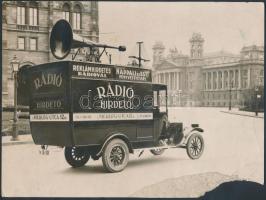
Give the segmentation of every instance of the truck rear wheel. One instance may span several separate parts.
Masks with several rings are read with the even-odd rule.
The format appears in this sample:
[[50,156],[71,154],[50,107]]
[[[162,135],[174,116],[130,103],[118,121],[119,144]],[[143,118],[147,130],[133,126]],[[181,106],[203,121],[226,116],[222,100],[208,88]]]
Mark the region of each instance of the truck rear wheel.
[[120,139],[114,139],[110,141],[109,142],[104,149],[103,153],[102,158],[103,165],[108,172],[118,172],[123,170],[126,166],[128,162],[129,158],[129,152],[127,144],[122,140]]
[[89,160],[90,156],[86,148],[87,147],[65,147],[65,158],[68,164],[70,164],[73,168],[84,166],[87,162]]

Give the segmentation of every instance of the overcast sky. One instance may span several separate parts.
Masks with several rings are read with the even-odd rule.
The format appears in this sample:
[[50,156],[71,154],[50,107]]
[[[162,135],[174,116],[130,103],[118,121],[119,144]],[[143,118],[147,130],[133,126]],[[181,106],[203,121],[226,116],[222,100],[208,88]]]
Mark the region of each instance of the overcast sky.
[[[169,51],[169,48],[175,47],[184,54],[189,54],[189,40],[193,32],[200,32],[205,40],[204,47],[204,53],[213,52],[223,50],[238,54],[243,46],[252,44],[263,45],[264,41],[264,7],[263,3],[224,3],[204,2],[206,3],[185,2],[99,2],[99,18],[100,42],[116,45],[124,44],[127,48],[126,53],[117,53],[114,51],[109,51],[112,55],[114,64],[120,63],[125,65],[128,61],[128,55],[137,54],[137,50],[136,41],[144,41],[144,56],[152,61],[152,46],[157,41],[162,41],[166,48],[166,55]],[[152,65],[151,61],[148,65]]]

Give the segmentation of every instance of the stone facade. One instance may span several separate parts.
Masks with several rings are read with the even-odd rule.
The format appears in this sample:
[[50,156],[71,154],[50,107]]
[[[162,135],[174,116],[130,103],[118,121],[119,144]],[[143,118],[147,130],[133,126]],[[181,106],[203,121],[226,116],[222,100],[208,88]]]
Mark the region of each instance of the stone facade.
[[153,48],[154,55],[153,64],[153,81],[157,83],[163,83],[168,85],[169,105],[176,106],[228,106],[230,101],[232,106],[240,107],[244,105],[246,91],[253,89],[257,86],[264,86],[264,47],[255,45],[243,47],[238,56],[224,51],[215,52],[207,54],[204,54],[203,49],[204,40],[200,33],[194,33],[190,40],[190,56],[184,54],[176,49],[170,49],[170,54],[164,57],[164,52],[165,48],[162,42],[157,42]]
[[[28,66],[55,61],[55,59],[50,52],[49,41],[49,36],[52,26],[60,19],[64,18],[65,12],[69,16],[68,20],[72,26],[75,33],[80,35],[86,38],[97,42],[99,39],[98,12],[98,1],[17,1],[3,1],[2,4],[2,67],[2,100],[3,106],[12,106],[13,102],[14,80],[10,64],[15,54],[20,62],[20,67]],[[76,57],[80,60],[83,59],[84,52],[82,52]],[[64,59],[70,59],[74,52],[74,49],[69,56]]]

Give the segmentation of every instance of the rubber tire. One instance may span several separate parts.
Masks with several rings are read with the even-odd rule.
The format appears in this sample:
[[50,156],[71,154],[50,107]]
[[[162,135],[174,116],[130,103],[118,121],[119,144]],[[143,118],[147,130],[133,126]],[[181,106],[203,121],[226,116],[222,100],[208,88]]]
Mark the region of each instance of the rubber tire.
[[[196,159],[200,158],[204,150],[204,142],[203,137],[199,134],[195,133],[191,135],[188,140],[186,147],[187,152],[188,156],[192,159]],[[200,152],[196,155],[193,155],[190,150],[189,148],[191,143],[192,142],[194,138],[198,138],[201,142],[201,148]]]
[[156,156],[161,155],[164,153],[165,149],[161,149],[158,151],[154,149],[151,149],[150,151],[152,154]]
[[86,150],[86,149],[83,150],[84,156],[81,160],[77,160],[73,158],[72,153],[72,149],[75,148],[85,148],[83,147],[65,147],[65,153],[64,151],[65,157],[65,158],[68,164],[75,168],[84,166],[88,161],[90,157],[89,153]]
[[[108,142],[108,143],[105,147],[103,151],[102,158],[102,162],[105,169],[109,172],[113,173],[123,171],[126,166],[128,162],[129,158],[129,152],[127,144],[122,140],[120,139],[112,139],[112,140]],[[124,157],[121,165],[117,166],[116,167],[112,165],[110,158],[110,154],[114,146],[118,146],[121,147],[123,152],[124,152]]]

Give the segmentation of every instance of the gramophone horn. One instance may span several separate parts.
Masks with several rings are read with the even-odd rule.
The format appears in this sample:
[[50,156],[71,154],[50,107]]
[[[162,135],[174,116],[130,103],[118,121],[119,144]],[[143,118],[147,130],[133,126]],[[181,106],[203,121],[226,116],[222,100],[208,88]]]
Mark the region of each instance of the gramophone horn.
[[69,23],[65,20],[60,20],[56,22],[56,23],[53,27],[51,32],[50,41],[50,48],[52,53],[55,58],[59,59],[63,59],[70,53],[72,46],[73,38],[73,34],[72,29]]
[[57,21],[55,25],[53,27],[50,36],[50,48],[52,53],[55,58],[59,59],[63,59],[70,53],[71,49],[85,47],[89,47],[108,48],[117,49],[120,51],[125,51],[126,47],[125,46],[121,46],[117,47],[107,45],[94,42],[76,34],[74,34],[70,24],[66,21],[66,20],[62,19],[58,21]]

